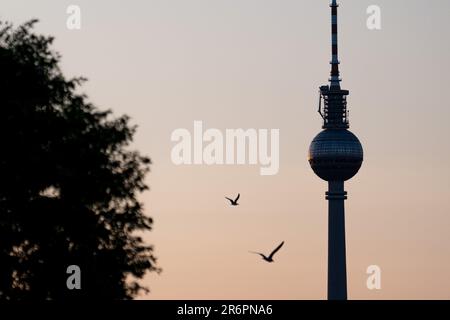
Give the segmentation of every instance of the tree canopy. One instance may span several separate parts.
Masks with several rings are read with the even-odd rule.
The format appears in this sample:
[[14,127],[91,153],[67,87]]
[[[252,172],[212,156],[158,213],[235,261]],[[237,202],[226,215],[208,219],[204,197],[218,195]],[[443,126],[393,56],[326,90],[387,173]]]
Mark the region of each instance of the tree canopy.
[[[53,38],[37,34],[32,30],[36,20],[17,27],[5,22],[0,23],[0,253],[0,300],[83,299],[95,298],[106,299],[130,299],[146,288],[139,281],[147,272],[158,271],[152,247],[144,242],[141,236],[152,228],[152,219],[144,214],[143,205],[136,197],[147,188],[144,179],[149,169],[150,159],[129,148],[136,128],[130,125],[128,116],[114,117],[110,111],[101,111],[91,104],[86,96],[79,92],[84,78],[66,79],[59,66],[61,56],[52,49]],[[81,290],[69,290],[66,285],[67,269],[72,264],[81,268]]]

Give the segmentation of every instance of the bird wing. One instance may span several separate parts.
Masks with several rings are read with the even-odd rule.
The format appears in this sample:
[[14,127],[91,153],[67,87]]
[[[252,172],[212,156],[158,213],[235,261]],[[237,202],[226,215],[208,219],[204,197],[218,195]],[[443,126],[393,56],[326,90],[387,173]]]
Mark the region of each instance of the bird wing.
[[269,257],[270,260],[273,256],[274,256],[277,251],[279,251],[284,244],[284,240],[278,247],[273,250]]
[[268,258],[263,254],[258,252],[249,251],[249,253],[257,254],[266,259]]
[[234,201],[237,202],[240,197],[240,192]]
[[233,200],[227,197],[224,197],[232,203],[235,202]]

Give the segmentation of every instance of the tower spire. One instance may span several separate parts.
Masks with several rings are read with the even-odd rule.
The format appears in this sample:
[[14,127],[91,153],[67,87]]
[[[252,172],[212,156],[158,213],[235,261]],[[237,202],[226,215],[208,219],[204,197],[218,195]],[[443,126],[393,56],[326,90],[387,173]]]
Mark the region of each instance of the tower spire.
[[340,74],[339,69],[338,48],[338,14],[337,16],[338,9],[338,5],[336,0],[332,0],[330,5],[331,9],[331,36],[332,52],[331,63],[330,61],[331,66],[331,70],[330,87],[336,89],[340,88]]
[[[348,129],[349,125],[347,107],[347,96],[350,92],[347,90],[342,90],[340,84],[341,79],[340,78],[338,52],[338,24],[337,11],[338,5],[336,0],[332,0],[330,5],[331,9],[331,42],[332,46],[331,67],[331,76],[329,80],[330,84],[320,87],[320,93],[319,110],[318,110],[324,121],[323,126],[324,129]],[[323,108],[321,103],[323,98]]]

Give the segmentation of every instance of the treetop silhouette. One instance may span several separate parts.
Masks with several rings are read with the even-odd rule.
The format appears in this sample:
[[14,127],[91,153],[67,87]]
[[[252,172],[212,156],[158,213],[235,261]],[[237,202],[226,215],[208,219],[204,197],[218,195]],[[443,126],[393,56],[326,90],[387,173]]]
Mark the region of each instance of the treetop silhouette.
[[[86,96],[78,92],[85,78],[66,79],[59,67],[61,57],[51,47],[54,38],[35,34],[33,30],[36,19],[16,28],[8,23],[0,23],[0,262],[0,299],[12,300],[23,299],[86,299],[90,298],[113,299],[132,299],[142,290],[147,290],[139,281],[147,272],[158,271],[152,247],[143,241],[142,234],[152,228],[152,219],[145,215],[142,204],[137,199],[138,194],[148,189],[143,178],[149,170],[150,159],[129,148],[136,128],[130,125],[128,116],[114,117],[110,111],[100,111],[88,101]],[[68,265],[78,265],[81,270],[81,290],[69,290],[66,286]]]

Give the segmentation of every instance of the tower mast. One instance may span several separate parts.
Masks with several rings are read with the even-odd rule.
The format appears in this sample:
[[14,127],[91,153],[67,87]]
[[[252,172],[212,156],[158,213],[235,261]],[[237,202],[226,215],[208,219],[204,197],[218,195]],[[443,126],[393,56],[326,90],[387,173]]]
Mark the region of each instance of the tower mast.
[[341,89],[340,82],[338,51],[338,5],[336,0],[331,0],[331,40],[332,46],[331,69],[329,85],[320,86],[320,93],[319,112],[323,119],[323,130],[312,141],[309,151],[309,162],[314,172],[322,179],[328,182],[328,190],[325,197],[328,202],[328,296],[328,300],[347,300],[347,292],[346,249],[345,228],[345,209],[344,202],[347,198],[347,193],[344,189],[344,182],[350,179],[358,173],[363,161],[363,151],[362,146],[357,137],[348,130],[349,126],[347,107],[347,96],[350,91]]
[[340,77],[338,53],[338,6],[336,0],[332,0],[330,5],[331,9],[331,70],[330,74],[329,85],[320,86],[320,99],[324,101],[323,110],[319,104],[319,112],[324,120],[323,127],[325,129],[345,129],[349,128],[347,105],[347,96],[350,92],[347,90],[342,90],[340,84],[341,80]]
[[336,0],[332,0],[332,3],[330,4],[331,10],[331,40],[332,48],[331,69],[330,87],[333,88],[340,89],[340,74],[339,70],[338,47],[338,6]]

